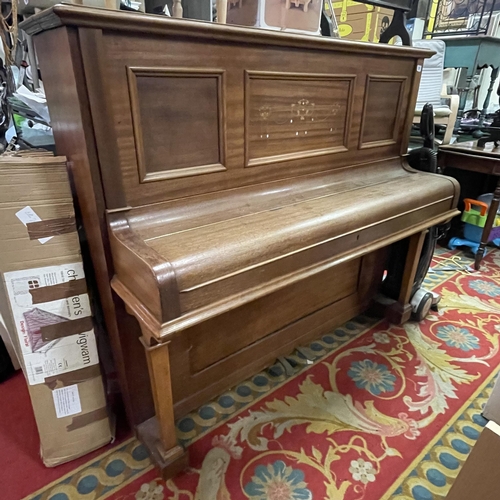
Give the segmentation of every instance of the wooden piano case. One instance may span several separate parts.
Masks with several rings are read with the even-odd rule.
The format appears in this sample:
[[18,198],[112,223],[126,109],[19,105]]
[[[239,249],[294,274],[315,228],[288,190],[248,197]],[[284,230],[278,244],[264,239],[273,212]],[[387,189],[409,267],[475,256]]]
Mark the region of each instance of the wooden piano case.
[[409,293],[425,229],[451,218],[456,213],[457,183],[447,177],[411,171],[404,159],[423,59],[430,53],[409,48],[374,45],[71,6],[57,6],[25,22],[23,28],[34,36],[59,154],[67,155],[98,284],[100,297],[113,347],[129,417],[167,477],[185,465],[186,453],[176,442],[174,420],[298,346],[364,310],[380,284],[388,245],[404,238],[411,238],[399,301],[393,312],[397,321],[409,319]]

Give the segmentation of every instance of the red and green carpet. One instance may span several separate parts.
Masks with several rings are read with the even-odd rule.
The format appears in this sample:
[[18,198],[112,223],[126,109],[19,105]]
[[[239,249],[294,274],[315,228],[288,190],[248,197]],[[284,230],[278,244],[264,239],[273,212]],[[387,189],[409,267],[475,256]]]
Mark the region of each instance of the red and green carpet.
[[[277,363],[178,421],[179,439],[190,449],[190,468],[175,479],[165,482],[159,478],[143,447],[133,437],[78,466],[25,498],[40,500],[108,499],[117,500],[382,500],[427,500],[444,498],[486,422],[480,412],[489,395],[500,364],[499,342],[500,328],[500,252],[494,251],[486,256],[481,273],[443,270],[457,265],[457,254],[439,251],[425,285],[443,295],[439,313],[433,313],[422,323],[409,323],[400,328],[365,316],[356,318],[288,357],[286,363]],[[19,469],[4,470],[14,482]],[[20,500],[9,494],[4,488],[2,499]]]

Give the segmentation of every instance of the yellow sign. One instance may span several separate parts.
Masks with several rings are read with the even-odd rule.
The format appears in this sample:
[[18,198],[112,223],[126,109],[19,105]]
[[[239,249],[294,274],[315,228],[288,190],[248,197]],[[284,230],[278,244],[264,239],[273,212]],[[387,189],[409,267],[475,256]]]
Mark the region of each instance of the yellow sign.
[[353,30],[352,26],[351,26],[347,24],[340,24],[338,27],[339,33],[341,37],[345,37],[349,35]]

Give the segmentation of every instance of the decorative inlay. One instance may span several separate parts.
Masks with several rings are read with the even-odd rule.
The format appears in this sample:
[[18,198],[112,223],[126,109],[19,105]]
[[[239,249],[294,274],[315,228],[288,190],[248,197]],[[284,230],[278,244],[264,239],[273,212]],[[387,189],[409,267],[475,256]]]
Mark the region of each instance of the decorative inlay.
[[245,121],[246,166],[253,166],[299,158],[328,154],[347,150],[353,82],[355,77],[347,75],[321,75],[286,73],[247,72],[245,91],[246,102]]

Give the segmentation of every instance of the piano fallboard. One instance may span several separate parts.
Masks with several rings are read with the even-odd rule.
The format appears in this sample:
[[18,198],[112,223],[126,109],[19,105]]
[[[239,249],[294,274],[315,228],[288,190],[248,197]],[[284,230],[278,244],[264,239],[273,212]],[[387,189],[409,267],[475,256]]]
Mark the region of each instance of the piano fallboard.
[[[113,215],[111,243],[116,273],[113,285],[119,294],[124,295],[123,286],[139,299],[132,306],[138,308],[145,304],[151,322],[156,323],[157,341],[167,340],[171,334],[235,308],[349,259],[353,259],[425,228],[445,221],[455,214],[457,183],[451,178],[410,170],[398,158],[349,168],[347,176],[343,169],[245,188],[163,204],[156,207],[154,213],[143,208]],[[155,268],[166,270],[166,275],[160,278],[161,272],[144,278],[140,263],[145,254],[156,260]],[[162,294],[169,297],[168,308],[162,309]],[[172,313],[172,300],[176,300],[176,313]],[[140,300],[147,294],[151,300]]]

